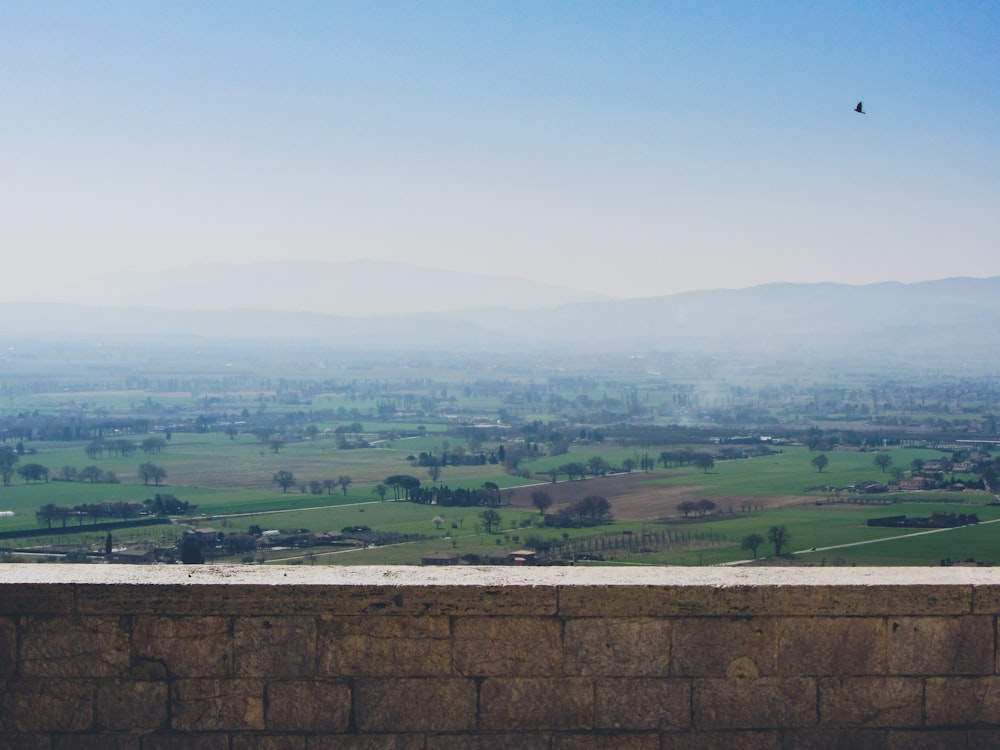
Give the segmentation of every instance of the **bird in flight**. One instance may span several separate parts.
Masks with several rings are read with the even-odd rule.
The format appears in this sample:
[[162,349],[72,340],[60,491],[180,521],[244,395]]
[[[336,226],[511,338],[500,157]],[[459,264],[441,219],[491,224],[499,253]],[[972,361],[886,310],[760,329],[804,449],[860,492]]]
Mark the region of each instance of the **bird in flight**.
[[863,104],[860,100],[856,106],[854,111],[861,114],[866,114],[863,110]]

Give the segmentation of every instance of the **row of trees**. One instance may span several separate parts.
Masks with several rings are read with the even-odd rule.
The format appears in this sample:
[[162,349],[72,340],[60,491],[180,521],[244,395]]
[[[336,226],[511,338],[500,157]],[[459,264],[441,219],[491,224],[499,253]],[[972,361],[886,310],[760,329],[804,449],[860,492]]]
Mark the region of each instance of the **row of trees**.
[[147,454],[159,453],[166,447],[166,440],[159,436],[150,436],[138,443],[128,439],[119,439],[109,440],[101,438],[96,438],[90,441],[85,447],[86,455],[92,460],[102,457],[106,453],[112,456],[118,456],[127,457],[133,455],[138,449]]
[[94,525],[101,520],[112,519],[128,520],[145,515],[152,515],[162,517],[194,513],[197,506],[186,501],[182,501],[171,494],[158,494],[153,498],[149,498],[140,503],[132,501],[108,502],[81,504],[72,507],[49,504],[42,505],[36,512],[36,520],[51,530],[53,522],[60,522],[64,529],[70,520],[75,520],[81,527],[88,518]]
[[286,470],[279,470],[272,475],[273,482],[281,487],[283,493],[287,493],[288,489],[298,485],[303,492],[308,491],[312,494],[332,494],[334,488],[339,487],[345,496],[353,481],[349,475],[341,475],[336,479],[313,480],[306,484],[298,484],[293,472]]
[[769,527],[766,539],[762,535],[755,533],[745,536],[742,541],[741,548],[748,551],[752,551],[754,559],[757,560],[757,551],[760,545],[767,541],[773,544],[774,548],[774,554],[776,557],[781,555],[783,549],[790,543],[791,535],[787,530],[785,526],[776,526]]

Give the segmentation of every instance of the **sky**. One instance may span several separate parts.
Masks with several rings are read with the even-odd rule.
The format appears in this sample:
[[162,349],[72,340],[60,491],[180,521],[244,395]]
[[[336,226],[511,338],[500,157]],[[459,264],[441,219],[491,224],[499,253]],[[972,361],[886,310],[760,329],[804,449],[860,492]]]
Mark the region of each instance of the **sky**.
[[0,5],[0,229],[4,280],[0,300],[39,294],[113,270],[152,271],[206,262],[394,260],[432,268],[525,278],[627,298],[782,282],[872,283],[1000,274],[1000,2],[862,2],[481,1],[155,2],[4,0]]

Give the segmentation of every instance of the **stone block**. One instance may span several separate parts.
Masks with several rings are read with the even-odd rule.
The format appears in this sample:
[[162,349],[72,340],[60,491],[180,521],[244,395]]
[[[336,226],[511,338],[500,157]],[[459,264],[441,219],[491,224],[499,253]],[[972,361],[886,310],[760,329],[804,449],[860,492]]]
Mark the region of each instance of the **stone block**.
[[9,618],[0,618],[0,681],[15,673],[17,661],[17,634],[15,622]]
[[168,714],[168,689],[166,681],[155,682],[131,680],[100,680],[97,685],[95,708],[95,717],[97,725],[104,731],[151,732],[165,728]]
[[578,730],[591,729],[594,721],[594,688],[592,680],[583,678],[568,677],[564,678],[486,678],[482,685],[480,695],[480,727],[489,730]]
[[923,720],[923,680],[918,678],[877,677],[832,677],[819,679],[819,711],[821,724],[848,727],[921,727]]
[[93,730],[95,684],[92,680],[54,679],[14,679],[7,682],[0,693],[0,725],[4,732],[81,732]]
[[[73,734],[71,735],[56,735],[53,740],[53,746],[55,750],[142,750],[142,736],[138,734],[103,734],[87,735]],[[1,739],[0,747],[4,747]]]
[[181,736],[173,735],[146,735],[142,741],[142,750],[229,750],[228,735],[217,734],[197,734]]
[[552,750],[660,750],[660,736],[655,733],[633,734],[623,734],[617,733],[612,735],[574,734],[558,735],[553,738]]
[[[31,583],[15,585],[5,585],[0,593],[0,615],[16,616],[27,613],[38,615],[53,615],[64,616],[75,611],[75,592],[72,586],[50,581],[46,583]],[[11,568],[13,564],[5,564],[5,568]]]
[[[560,586],[559,615],[566,617],[613,617],[636,616],[672,617],[815,616],[962,615],[971,613],[972,593],[971,586],[921,584],[895,585],[890,584],[850,585],[796,585],[791,578],[787,584],[761,583],[753,585],[670,585],[669,571],[661,585],[617,585]],[[708,580],[714,574],[706,573],[702,577]]]
[[775,730],[767,731],[744,731],[715,732],[707,731],[662,734],[662,750],[782,750],[786,747],[797,749],[797,745],[783,745],[781,733]]
[[789,678],[762,677],[741,679],[711,678],[694,680],[692,697],[693,711],[693,724],[696,729],[718,730],[723,729],[771,729],[813,726],[817,723],[817,688],[814,678],[793,677]]
[[342,732],[348,730],[351,708],[351,692],[346,684],[314,680],[270,682],[266,688],[266,727],[270,731],[309,732]]
[[995,662],[994,641],[994,618],[986,616],[969,616],[965,617],[912,617],[890,618],[888,622],[888,674],[938,676],[982,674],[984,667],[992,671]]
[[[69,745],[63,745],[61,748],[54,744],[58,739],[54,740],[49,734],[30,734],[10,732],[4,732],[0,737],[0,749],[5,750],[51,750],[54,746],[58,750],[72,750]],[[0,731],[4,725],[0,719]],[[72,735],[71,737],[77,737],[80,735]]]
[[213,677],[223,677],[232,675],[232,639],[230,618],[209,616],[175,617],[137,617],[134,622],[132,636],[132,645],[135,656],[158,661],[164,664],[169,675],[176,678]]
[[628,731],[643,730],[666,730],[675,731],[691,728],[691,685],[689,680],[646,678],[598,679],[595,692],[595,728],[602,730]]
[[562,666],[562,622],[552,617],[463,617],[455,619],[453,631],[454,644],[453,661],[456,672],[464,676],[538,676],[558,674]]
[[886,622],[884,618],[866,617],[820,618],[793,617],[781,619],[778,643],[778,672],[783,675],[809,675],[813,676],[836,675],[851,676],[884,674],[886,670]]
[[740,618],[717,617],[713,618],[685,618],[674,621],[671,660],[671,675],[676,676],[712,677],[728,675],[736,677],[772,676],[776,674],[779,619],[747,617]]
[[621,676],[665,676],[669,675],[671,633],[672,625],[669,620],[649,618],[580,618],[567,621],[564,628],[563,645],[564,673],[568,675]]
[[420,734],[375,734],[373,735],[315,735],[307,737],[307,750],[426,750],[424,735]]
[[943,678],[931,678],[926,681],[926,722],[928,726],[946,726],[987,724],[1000,725],[1000,676],[966,678],[961,677]]
[[129,672],[128,622],[117,617],[71,617],[29,616],[21,619],[19,674],[26,676],[53,677],[127,677]]
[[263,684],[260,680],[244,679],[184,679],[171,682],[171,728],[176,731],[189,732],[248,731],[264,729],[264,715]]
[[885,750],[887,734],[886,730],[876,729],[841,729],[825,728],[821,729],[812,728],[785,731],[783,739],[783,748],[793,748],[797,750]]
[[264,734],[252,734],[248,735],[233,735],[232,740],[232,750],[306,750],[306,737],[301,735],[279,734],[268,735]]
[[452,669],[451,641],[449,618],[436,616],[430,617],[333,617],[327,616],[319,619],[317,630],[318,674],[326,676],[398,676],[402,677],[449,676]]
[[[885,750],[954,750],[958,748],[965,749],[969,748],[969,732],[962,728],[949,730],[933,730],[927,729],[914,731],[894,730],[887,732]],[[991,745],[991,750],[997,745]]]
[[313,676],[316,671],[316,623],[313,617],[280,616],[236,618],[233,628],[233,655],[235,675],[246,677],[292,678]]
[[468,731],[476,727],[476,684],[474,680],[457,678],[396,679],[392,678],[363,678],[355,681],[354,692],[355,724],[360,731],[368,733],[451,732]]
[[432,735],[427,738],[426,750],[509,750],[513,748],[520,750],[550,750],[551,742],[549,735],[542,733],[505,733],[500,732],[493,734],[481,733],[462,735]]

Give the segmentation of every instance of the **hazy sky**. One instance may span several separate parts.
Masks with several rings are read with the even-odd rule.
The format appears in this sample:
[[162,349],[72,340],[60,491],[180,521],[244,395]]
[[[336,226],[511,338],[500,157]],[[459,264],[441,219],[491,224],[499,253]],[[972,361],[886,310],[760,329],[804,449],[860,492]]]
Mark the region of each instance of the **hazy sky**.
[[[1000,2],[940,2],[583,2],[397,2],[324,0],[315,2],[64,2],[0,1],[0,228],[5,298],[115,269],[153,270],[207,261],[395,259],[438,268],[525,277],[628,297],[783,281],[867,282],[1000,274]],[[851,111],[863,99],[867,115]]]

